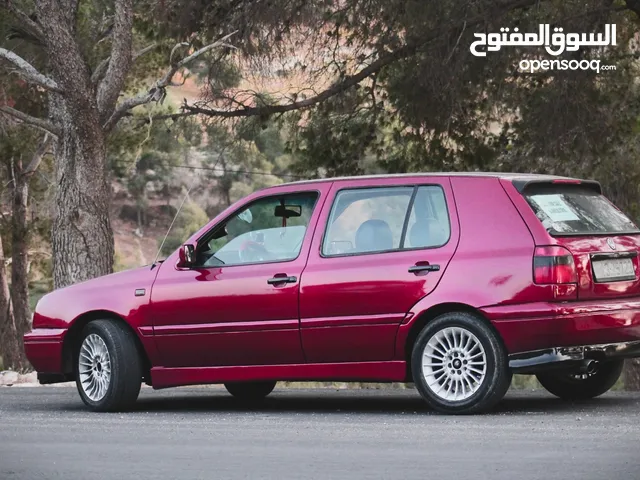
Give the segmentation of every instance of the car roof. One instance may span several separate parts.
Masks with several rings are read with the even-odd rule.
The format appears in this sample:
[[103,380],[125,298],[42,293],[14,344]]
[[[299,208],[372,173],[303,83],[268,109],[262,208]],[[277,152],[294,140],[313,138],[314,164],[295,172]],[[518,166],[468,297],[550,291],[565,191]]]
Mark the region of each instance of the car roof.
[[367,180],[399,178],[414,178],[440,176],[443,177],[483,177],[500,178],[515,181],[532,181],[536,180],[545,181],[551,181],[556,179],[577,180],[577,179],[570,177],[542,174],[515,173],[503,172],[419,172],[418,173],[386,174],[340,177],[305,180],[285,183],[277,185],[279,187],[293,185],[300,185],[327,182],[341,182],[359,180]]

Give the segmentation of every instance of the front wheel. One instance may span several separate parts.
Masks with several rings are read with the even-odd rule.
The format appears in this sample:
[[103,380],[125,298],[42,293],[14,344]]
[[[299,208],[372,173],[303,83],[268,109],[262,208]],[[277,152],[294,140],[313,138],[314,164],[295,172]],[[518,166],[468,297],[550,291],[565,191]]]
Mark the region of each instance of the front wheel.
[[545,389],[557,397],[567,400],[584,400],[594,398],[603,394],[612,388],[620,377],[623,370],[624,360],[615,360],[617,361],[598,362],[593,372],[587,373],[563,372],[557,371],[541,372],[536,375],[538,380]]
[[426,325],[415,342],[412,355],[412,371],[415,385],[426,402],[434,409],[444,413],[457,414],[481,413],[495,406],[504,396],[510,385],[512,374],[508,367],[507,355],[500,339],[481,317],[466,312],[455,312],[441,315]]
[[134,404],[139,394],[143,374],[142,363],[134,337],[134,333],[114,321],[106,320],[96,320],[87,324],[82,333],[79,347],[76,358],[76,382],[79,393],[84,403],[94,411],[113,411],[126,410]]
[[277,382],[273,381],[263,381],[261,382],[242,382],[224,383],[225,387],[229,393],[238,399],[245,402],[256,402],[263,399],[272,392],[275,387]]

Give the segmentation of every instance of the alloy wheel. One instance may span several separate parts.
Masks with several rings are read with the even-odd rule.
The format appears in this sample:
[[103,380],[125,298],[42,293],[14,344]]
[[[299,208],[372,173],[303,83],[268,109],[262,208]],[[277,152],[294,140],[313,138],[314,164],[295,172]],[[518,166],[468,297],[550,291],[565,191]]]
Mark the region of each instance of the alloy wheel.
[[106,343],[99,335],[92,333],[85,338],[81,346],[79,355],[78,368],[79,376],[82,388],[84,392],[90,400],[97,402],[104,398],[108,390],[111,380],[111,361],[109,352]]
[[481,386],[487,374],[487,357],[484,347],[478,338],[467,329],[459,327],[448,327],[436,332],[429,340],[424,349],[422,359],[422,372],[428,388],[438,397],[444,400],[453,402],[466,400],[476,393]]

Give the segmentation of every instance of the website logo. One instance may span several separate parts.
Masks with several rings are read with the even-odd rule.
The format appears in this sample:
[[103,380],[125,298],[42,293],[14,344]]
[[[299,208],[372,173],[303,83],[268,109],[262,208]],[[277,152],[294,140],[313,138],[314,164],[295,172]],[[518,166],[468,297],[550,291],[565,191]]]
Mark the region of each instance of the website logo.
[[[550,24],[540,24],[538,33],[521,33],[516,26],[511,33],[509,28],[501,28],[499,33],[475,33],[474,37],[479,38],[470,45],[470,51],[474,56],[483,57],[489,52],[499,51],[503,47],[544,47],[549,54],[555,56],[559,55],[566,51],[577,51],[582,47],[587,46],[591,47],[616,46],[616,24],[605,24],[605,33],[591,34],[565,33],[563,27],[555,27],[552,34]],[[479,51],[478,47],[486,47]]]

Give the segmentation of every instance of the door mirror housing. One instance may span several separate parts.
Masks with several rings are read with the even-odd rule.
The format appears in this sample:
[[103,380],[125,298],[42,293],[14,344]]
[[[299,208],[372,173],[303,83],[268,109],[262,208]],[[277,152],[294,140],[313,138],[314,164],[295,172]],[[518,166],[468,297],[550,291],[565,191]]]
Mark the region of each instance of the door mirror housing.
[[194,265],[196,261],[195,247],[191,244],[185,244],[180,247],[179,252],[179,259],[176,267],[183,268],[188,268]]

